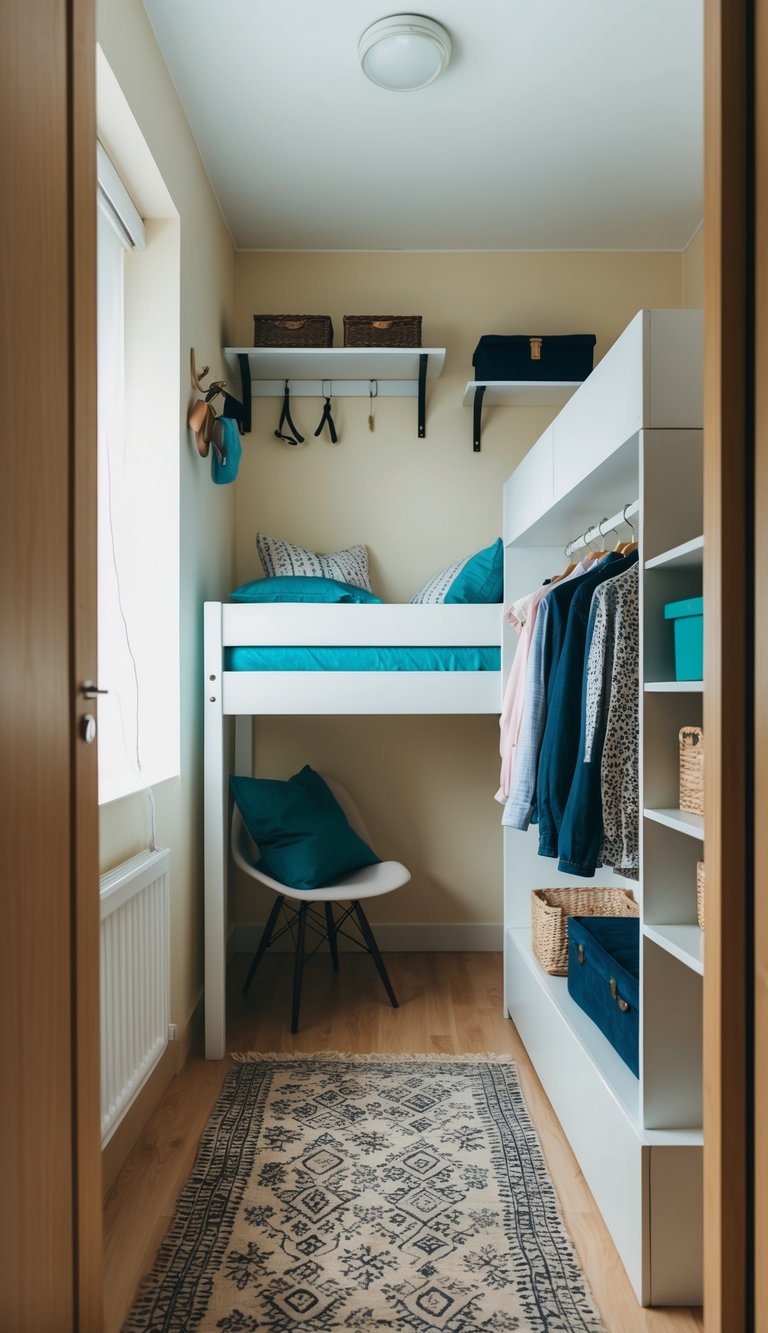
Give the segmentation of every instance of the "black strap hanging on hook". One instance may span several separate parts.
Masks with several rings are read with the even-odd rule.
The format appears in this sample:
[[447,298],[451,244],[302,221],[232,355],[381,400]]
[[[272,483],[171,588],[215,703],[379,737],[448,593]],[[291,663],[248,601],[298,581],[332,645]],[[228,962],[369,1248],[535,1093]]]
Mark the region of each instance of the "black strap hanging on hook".
[[[276,437],[293,446],[303,443],[305,438],[299,432],[290,415],[289,383],[286,379],[281,415],[278,428],[273,432]],[[291,434],[283,434],[283,428],[286,424]]]
[[325,396],[324,401],[324,407],[320,422],[314,433],[316,437],[320,436],[323,429],[327,424],[332,443],[336,444],[338,441],[338,436],[332,416],[330,396]]

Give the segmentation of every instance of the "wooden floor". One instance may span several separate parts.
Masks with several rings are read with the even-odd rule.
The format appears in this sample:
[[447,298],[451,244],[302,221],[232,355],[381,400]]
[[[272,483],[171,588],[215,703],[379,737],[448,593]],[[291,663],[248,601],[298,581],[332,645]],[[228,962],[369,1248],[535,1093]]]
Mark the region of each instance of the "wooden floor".
[[[301,1031],[293,1038],[289,1030],[291,959],[279,954],[265,957],[246,1001],[238,993],[248,960],[238,956],[231,966],[228,1050],[436,1053],[505,1052],[515,1055],[528,1108],[538,1131],[565,1218],[609,1333],[691,1333],[704,1327],[700,1310],[641,1310],[582,1175],[512,1023],[502,1018],[502,956],[488,953],[402,954],[385,956],[401,1008],[391,1009],[368,956],[342,954],[340,974],[333,976],[328,956],[319,955],[305,974]],[[208,1062],[194,1054],[183,1071],[175,1078],[128,1159],[105,1202],[105,1333],[118,1333],[140,1276],[149,1268],[172,1215],[175,1199],[192,1167],[198,1140],[230,1062]]]

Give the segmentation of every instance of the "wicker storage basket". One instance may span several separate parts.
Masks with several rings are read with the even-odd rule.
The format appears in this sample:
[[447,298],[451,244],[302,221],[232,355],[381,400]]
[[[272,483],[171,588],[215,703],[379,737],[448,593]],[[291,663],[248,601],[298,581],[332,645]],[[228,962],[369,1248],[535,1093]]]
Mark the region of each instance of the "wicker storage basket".
[[696,886],[697,910],[697,918],[699,927],[703,930],[705,922],[704,903],[705,871],[705,866],[703,861],[697,861]]
[[568,945],[567,920],[569,916],[639,917],[639,906],[630,892],[620,888],[568,888],[533,890],[531,894],[532,944],[535,955],[544,969],[552,975],[566,976],[568,971]]
[[254,347],[331,347],[333,343],[333,326],[329,315],[254,315]]
[[679,734],[680,772],[680,810],[699,815],[704,814],[704,741],[703,732],[700,727],[682,727]]
[[421,316],[365,315],[344,315],[344,345],[348,347],[421,347]]

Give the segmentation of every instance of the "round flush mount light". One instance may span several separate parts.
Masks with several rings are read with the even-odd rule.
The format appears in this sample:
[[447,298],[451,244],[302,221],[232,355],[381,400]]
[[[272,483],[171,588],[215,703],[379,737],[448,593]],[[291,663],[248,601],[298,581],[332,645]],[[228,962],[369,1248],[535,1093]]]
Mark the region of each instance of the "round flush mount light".
[[359,40],[358,53],[363,71],[370,80],[379,86],[394,91],[407,91],[420,89],[432,83],[448,65],[451,52],[451,41],[448,32],[437,22],[427,17],[414,14],[398,14],[379,20],[366,29]]

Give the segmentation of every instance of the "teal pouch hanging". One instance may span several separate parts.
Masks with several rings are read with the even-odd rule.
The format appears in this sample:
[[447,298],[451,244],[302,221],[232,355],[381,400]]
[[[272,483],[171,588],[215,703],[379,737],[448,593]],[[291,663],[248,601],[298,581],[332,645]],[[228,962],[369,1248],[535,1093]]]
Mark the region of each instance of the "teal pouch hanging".
[[238,422],[233,418],[221,416],[216,419],[214,438],[214,446],[211,450],[211,473],[213,482],[218,485],[223,485],[234,481],[237,477],[242,450]]

